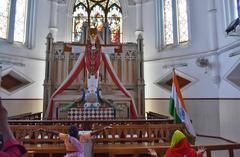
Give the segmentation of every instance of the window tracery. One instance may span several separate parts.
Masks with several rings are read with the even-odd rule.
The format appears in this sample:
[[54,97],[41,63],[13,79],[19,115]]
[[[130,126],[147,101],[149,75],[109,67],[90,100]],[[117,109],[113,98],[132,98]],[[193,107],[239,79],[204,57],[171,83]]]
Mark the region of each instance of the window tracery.
[[188,43],[190,37],[189,36],[189,25],[188,4],[188,0],[155,0],[156,20],[156,47],[160,50],[166,47],[179,45],[184,43]]
[[110,37],[111,43],[116,44],[120,43],[122,39],[122,12],[119,1],[117,0],[76,0],[74,7],[73,13],[72,36],[72,41],[77,42],[81,40],[83,33],[84,30],[83,27],[85,23],[89,28],[97,28],[98,32],[103,32],[110,33]]

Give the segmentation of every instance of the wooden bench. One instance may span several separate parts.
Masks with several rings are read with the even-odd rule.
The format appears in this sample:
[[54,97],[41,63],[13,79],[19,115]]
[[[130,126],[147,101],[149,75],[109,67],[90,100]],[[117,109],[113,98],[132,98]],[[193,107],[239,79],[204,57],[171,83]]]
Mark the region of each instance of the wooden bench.
[[[98,157],[111,157],[120,156],[129,157],[127,156],[136,157],[141,156],[147,157],[148,150],[146,149],[151,148],[155,149],[159,156],[162,157],[168,147],[173,130],[177,129],[181,130],[185,133],[185,129],[183,125],[179,124],[125,124],[115,124],[111,130],[106,130],[97,136],[93,141],[93,156]],[[56,137],[50,134],[42,134],[36,131],[41,128],[45,129],[54,130],[61,132],[67,132],[68,125],[12,125],[11,128],[17,139],[21,140],[24,144],[28,151],[28,153],[23,157],[54,157],[63,156],[66,152],[64,144]],[[240,144],[225,144],[223,145],[203,145],[207,149],[206,151],[207,157],[212,157],[212,152],[220,150],[224,150],[228,151],[229,157],[234,157],[234,150],[240,149]],[[102,128],[104,126],[100,123],[94,125],[94,129]],[[196,148],[198,146],[193,146]]]
[[[128,143],[141,143],[145,142],[152,143],[169,143],[171,139],[172,134],[176,129],[180,130],[186,135],[190,138],[190,134],[186,131],[184,124],[143,124],[145,125],[137,124],[127,124],[125,125],[111,125],[112,129],[109,129],[105,130],[99,134],[98,134],[94,140],[94,143],[98,144],[105,143],[109,144]],[[94,126],[93,130],[97,130],[106,126],[98,125]]]
[[[96,157],[100,154],[107,154],[110,156],[114,156],[120,153],[124,152],[124,154],[132,153],[136,154],[136,152],[143,152],[147,153],[147,149],[149,146],[153,147],[166,146],[170,144],[172,133],[177,129],[182,131],[188,137],[194,138],[186,131],[184,124],[146,124],[142,125],[134,124],[129,124],[125,125],[112,125],[112,129],[105,130],[93,139],[93,153]],[[94,126],[94,130],[104,127],[102,125]]]
[[48,133],[39,132],[38,130],[41,128],[47,130],[55,130],[59,132],[66,133],[67,133],[68,127],[69,126],[59,125],[20,125],[22,126],[16,125],[12,125],[10,126],[13,133],[16,138],[16,139],[20,140],[25,144],[53,144],[64,143],[58,137]]
[[[150,145],[144,144],[140,145],[140,144],[136,145],[132,144],[133,147],[129,147],[128,145],[122,144],[115,144],[113,145],[104,145],[104,147],[99,145],[94,148],[96,148],[94,157],[115,157],[119,155],[126,157],[130,156],[133,157],[149,157],[147,149],[150,148],[155,149],[159,157],[163,157],[166,151],[169,147],[170,146],[165,146],[161,144]],[[38,145],[34,145],[24,144],[28,151],[28,154],[27,154],[22,157],[35,157],[35,155],[43,157],[56,157],[63,156],[63,154],[66,154],[66,150],[64,145],[60,145],[56,144],[56,145],[52,144],[48,145],[46,144]],[[206,149],[206,157],[212,157],[212,153],[215,151],[224,151],[222,150],[228,151],[228,156],[225,157],[237,157],[239,156],[234,156],[234,150],[240,149],[240,144],[222,144],[220,145],[203,145]],[[198,145],[193,147],[197,149]],[[101,153],[104,152],[106,153]]]

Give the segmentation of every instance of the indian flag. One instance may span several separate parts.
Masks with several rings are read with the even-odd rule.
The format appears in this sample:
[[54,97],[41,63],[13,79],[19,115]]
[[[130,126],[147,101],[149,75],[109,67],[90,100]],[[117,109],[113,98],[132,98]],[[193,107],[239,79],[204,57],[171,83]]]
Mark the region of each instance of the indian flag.
[[178,81],[174,70],[173,72],[173,76],[172,81],[173,79],[172,86],[172,91],[170,96],[169,107],[169,111],[171,115],[172,115],[174,119],[174,123],[184,123],[186,127],[190,134],[193,134],[191,135],[196,136],[196,134],[186,109],[179,86]]

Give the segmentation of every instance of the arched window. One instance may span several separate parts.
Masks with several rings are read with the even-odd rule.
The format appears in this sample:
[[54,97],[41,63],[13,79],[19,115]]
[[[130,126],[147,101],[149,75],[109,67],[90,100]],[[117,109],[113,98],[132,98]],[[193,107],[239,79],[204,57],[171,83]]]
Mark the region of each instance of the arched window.
[[0,38],[6,39],[10,42],[16,41],[19,42],[24,43],[25,39],[25,33],[26,27],[25,29],[26,19],[26,14],[27,0],[1,0],[0,3]]
[[[83,36],[83,26],[86,25],[89,27],[93,27],[98,29],[97,30],[101,32],[101,31],[110,32],[110,36],[111,42],[112,43],[116,44],[121,42],[122,38],[122,12],[119,1],[117,0],[76,0],[75,3],[73,11],[73,15],[72,34],[72,41],[77,42],[79,42]],[[103,29],[107,29],[107,31],[105,30]]]
[[155,0],[156,19],[157,23],[156,28],[156,47],[159,49],[170,46],[175,46],[180,44],[187,43],[189,40],[189,25],[188,4],[188,0]]

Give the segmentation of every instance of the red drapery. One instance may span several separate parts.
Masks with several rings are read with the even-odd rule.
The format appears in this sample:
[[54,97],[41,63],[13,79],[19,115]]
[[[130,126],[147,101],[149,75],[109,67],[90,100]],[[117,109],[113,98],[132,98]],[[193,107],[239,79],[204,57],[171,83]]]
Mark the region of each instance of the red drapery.
[[107,70],[110,75],[110,76],[115,84],[121,91],[122,93],[123,91],[124,95],[130,98],[131,98],[130,105],[131,118],[134,119],[138,118],[137,117],[137,113],[135,103],[133,97],[131,95],[126,89],[123,85],[118,78],[118,77],[113,69],[113,67],[112,67],[110,62],[106,55],[107,54],[102,53],[102,59]]
[[[71,85],[74,80],[78,75],[81,71],[86,63],[85,64],[85,60],[88,61],[86,58],[88,57],[86,55],[89,50],[91,49],[87,48],[85,50],[85,55],[81,55],[78,60],[75,64],[72,70],[65,80],[64,81],[59,87],[52,95],[49,102],[46,113],[45,117],[49,118],[47,119],[52,119],[53,117],[53,108],[54,110],[53,100],[55,96],[61,93],[67,88]],[[102,55],[102,60],[111,78],[115,84],[121,91],[124,95],[130,98],[131,98],[130,103],[130,107],[131,117],[132,119],[136,119],[137,117],[137,112],[134,100],[130,93],[129,93],[123,85],[118,78],[118,77],[112,67],[111,63],[107,57],[106,54],[102,53],[101,52],[101,47],[98,51],[98,52],[100,55],[99,57],[98,55],[99,61],[98,60],[97,65],[101,63],[101,57]]]
[[51,97],[47,108],[45,117],[49,118],[47,119],[52,119],[54,106],[53,101],[54,97],[59,94],[61,93],[67,88],[71,85],[75,78],[76,78],[83,68],[85,64],[84,55],[80,55],[82,56],[79,56],[78,60],[75,64],[69,75],[67,77],[54,93],[53,93]]

